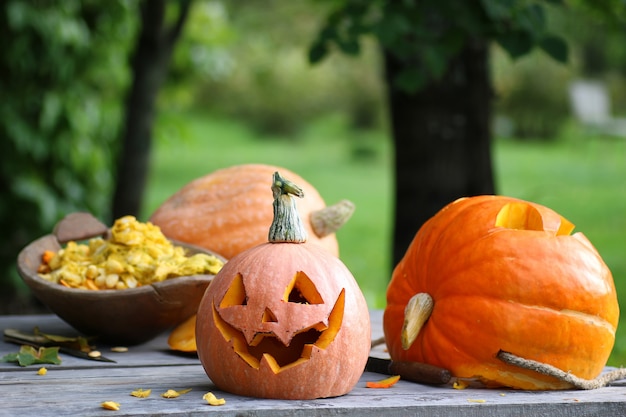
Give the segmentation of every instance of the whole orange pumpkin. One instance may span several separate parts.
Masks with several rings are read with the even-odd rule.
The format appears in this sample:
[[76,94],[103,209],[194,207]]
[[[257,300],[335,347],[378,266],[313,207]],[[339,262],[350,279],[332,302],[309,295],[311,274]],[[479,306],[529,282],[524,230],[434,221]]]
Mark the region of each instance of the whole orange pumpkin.
[[351,215],[354,207],[351,203],[345,200],[329,209],[319,193],[313,186],[298,175],[284,168],[262,164],[244,164],[221,169],[194,180],[184,186],[164,202],[150,217],[149,221],[160,227],[162,232],[169,238],[192,244],[209,249],[229,259],[244,250],[266,242],[267,232],[272,221],[272,211],[271,204],[267,204],[267,181],[277,170],[304,189],[304,196],[299,203],[299,211],[308,234],[309,242],[319,244],[335,255],[339,254],[338,242],[334,233]]
[[448,205],[421,227],[403,258],[395,268],[387,293],[387,306],[384,313],[384,333],[392,359],[419,361],[447,368],[458,378],[478,378],[491,385],[501,385],[523,389],[563,389],[571,386],[555,378],[504,363],[495,356],[503,350],[524,358],[547,364],[585,379],[595,378],[602,371],[613,347],[619,315],[619,309],[612,275],[596,250],[582,233],[570,234],[575,226],[555,212],[541,205],[503,196],[479,196],[460,199]]
[[276,175],[273,188],[276,199],[274,205],[275,219],[270,232],[269,241],[240,253],[227,262],[208,288],[200,304],[197,315],[196,340],[198,355],[209,378],[222,390],[241,395],[265,398],[294,399],[307,399],[338,396],[349,392],[358,381],[364,369],[370,350],[370,323],[367,305],[358,285],[349,271],[338,258],[319,246],[305,242],[304,231],[292,200],[293,185]]

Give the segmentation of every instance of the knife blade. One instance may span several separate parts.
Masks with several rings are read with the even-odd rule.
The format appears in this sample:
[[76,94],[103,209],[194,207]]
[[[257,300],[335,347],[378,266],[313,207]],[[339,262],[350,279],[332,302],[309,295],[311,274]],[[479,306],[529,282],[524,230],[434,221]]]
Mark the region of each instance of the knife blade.
[[386,375],[400,375],[401,379],[423,384],[436,385],[441,385],[446,384],[451,380],[452,376],[450,372],[446,369],[432,365],[418,362],[402,361],[394,361],[386,359],[369,356],[365,370],[370,372],[374,372]]
[[66,346],[62,344],[51,341],[44,336],[33,334],[27,334],[14,329],[5,329],[3,333],[5,341],[21,345],[29,345],[36,348],[45,347],[59,347],[59,352],[67,354],[76,357],[89,360],[102,362],[117,363],[113,360],[102,356],[90,356],[88,352]]

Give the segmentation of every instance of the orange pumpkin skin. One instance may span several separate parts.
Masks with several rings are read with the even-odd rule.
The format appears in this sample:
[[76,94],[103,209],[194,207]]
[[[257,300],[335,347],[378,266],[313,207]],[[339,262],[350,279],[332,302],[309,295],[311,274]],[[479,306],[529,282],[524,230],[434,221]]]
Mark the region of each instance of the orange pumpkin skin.
[[[568,235],[573,226],[554,211],[540,205],[502,196],[480,196],[457,200],[440,211],[419,230],[404,257],[395,268],[387,293],[387,303],[383,323],[386,340],[392,359],[419,361],[447,368],[457,377],[466,378],[478,377],[488,384],[524,389],[563,389],[571,386],[553,378],[505,364],[495,357],[500,349],[525,358],[549,364],[583,378],[591,379],[600,374],[612,350],[619,314],[616,293],[611,273],[591,243],[580,233]],[[434,310],[409,349],[403,350],[400,339],[405,307],[409,299],[416,293],[429,293],[434,302]],[[505,206],[527,209],[533,219],[515,229],[495,225],[498,215]]]
[[[369,313],[366,302],[356,282],[348,270],[337,258],[318,246],[307,243],[266,243],[245,251],[231,259],[216,276],[207,290],[199,307],[196,331],[198,356],[209,378],[222,390],[241,395],[263,398],[294,399],[308,399],[339,396],[349,392],[359,380],[368,358],[371,340]],[[249,341],[261,335],[280,346],[278,350],[288,349],[292,357],[299,356],[303,348],[296,341],[296,335],[313,327],[330,329],[311,348],[310,358],[294,363],[289,359],[284,360],[284,369],[275,374],[264,357],[252,367],[236,352],[251,349]],[[300,270],[309,279],[306,292],[318,294],[307,304],[286,301],[286,289]],[[236,278],[240,276],[246,293],[242,303],[223,303]],[[224,326],[237,336],[227,340],[223,330]]]
[[284,168],[261,164],[244,164],[221,169],[192,181],[183,187],[162,204],[150,217],[150,222],[158,226],[167,237],[209,249],[229,259],[242,251],[267,241],[267,232],[273,217],[271,201],[268,205],[268,188],[267,180],[274,172],[279,171],[299,185],[304,191],[304,197],[298,201],[298,209],[308,233],[308,241],[319,244],[337,257],[339,253],[338,243],[334,233],[320,238],[314,233],[308,220],[311,212],[325,208],[326,204],[320,194],[312,185],[296,174]]

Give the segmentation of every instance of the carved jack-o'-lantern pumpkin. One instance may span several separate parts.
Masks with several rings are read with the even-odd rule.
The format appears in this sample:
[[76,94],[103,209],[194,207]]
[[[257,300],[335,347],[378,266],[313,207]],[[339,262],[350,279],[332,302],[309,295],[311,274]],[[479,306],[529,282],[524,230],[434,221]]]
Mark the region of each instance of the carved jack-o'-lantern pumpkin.
[[338,258],[316,245],[305,243],[304,231],[291,194],[302,194],[298,187],[282,178],[276,172],[273,185],[275,218],[270,231],[269,242],[244,251],[227,262],[208,288],[198,309],[196,334],[198,354],[208,376],[220,389],[242,395],[267,398],[306,399],[343,395],[351,390],[362,374],[370,350],[370,321],[366,302],[353,276]]

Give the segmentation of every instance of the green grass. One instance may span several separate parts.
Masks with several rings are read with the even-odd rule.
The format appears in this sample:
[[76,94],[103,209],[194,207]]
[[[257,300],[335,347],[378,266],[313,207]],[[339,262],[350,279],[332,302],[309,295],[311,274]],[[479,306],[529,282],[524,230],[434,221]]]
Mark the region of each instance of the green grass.
[[[357,205],[356,213],[338,233],[342,259],[356,277],[371,308],[384,308],[385,291],[391,272],[391,225],[393,205],[392,174],[392,149],[390,139],[382,133],[360,133],[346,130],[341,117],[331,118],[312,126],[305,132],[293,138],[259,137],[240,124],[201,115],[166,113],[159,118],[157,142],[154,151],[143,216],[145,218],[168,197],[188,182],[220,168],[243,163],[266,163],[284,167],[298,173],[314,185],[329,204],[346,197]],[[494,145],[494,162],[499,193],[537,202],[552,208],[574,223],[577,231],[582,231],[598,249],[613,273],[622,306],[626,301],[626,158],[626,139],[587,137],[572,129],[565,140],[544,143],[532,142],[528,143],[500,140]],[[626,322],[618,328],[617,343],[609,363],[613,365],[626,364]],[[359,158],[354,157],[356,148],[369,150],[368,156]]]

